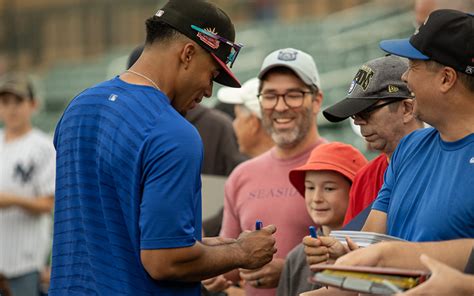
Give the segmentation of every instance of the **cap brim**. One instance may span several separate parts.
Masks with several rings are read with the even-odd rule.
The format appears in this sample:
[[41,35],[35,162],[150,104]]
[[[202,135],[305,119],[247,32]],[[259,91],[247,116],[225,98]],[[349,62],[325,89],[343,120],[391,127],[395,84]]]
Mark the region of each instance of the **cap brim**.
[[379,45],[381,49],[389,53],[399,56],[411,59],[420,60],[429,60],[430,58],[422,53],[414,47],[409,41],[409,39],[396,39],[394,40],[387,40],[381,41]]
[[218,83],[226,86],[233,87],[241,87],[241,83],[239,81],[227,66],[227,65],[218,58],[215,54],[211,52],[211,56],[217,61],[220,66],[224,71],[220,71],[219,75],[213,80],[217,82]]
[[243,104],[243,102],[241,98],[242,94],[241,93],[241,88],[233,88],[225,86],[223,87],[222,87],[218,90],[217,95],[218,100],[224,103],[233,104]]
[[301,196],[305,197],[305,184],[304,186],[306,171],[333,171],[341,174],[352,182],[354,178],[354,173],[351,173],[345,169],[339,166],[329,163],[318,162],[316,163],[307,163],[304,165],[291,170],[289,173],[289,178],[290,182],[300,194]]
[[351,116],[356,114],[362,111],[375,104],[379,99],[363,99],[347,98],[327,108],[323,111],[323,115],[328,121],[333,122],[339,122],[344,120]]
[[0,94],[10,94],[14,95],[23,99],[31,96],[28,93],[21,91],[17,89],[11,88],[3,88],[1,89],[0,90]]

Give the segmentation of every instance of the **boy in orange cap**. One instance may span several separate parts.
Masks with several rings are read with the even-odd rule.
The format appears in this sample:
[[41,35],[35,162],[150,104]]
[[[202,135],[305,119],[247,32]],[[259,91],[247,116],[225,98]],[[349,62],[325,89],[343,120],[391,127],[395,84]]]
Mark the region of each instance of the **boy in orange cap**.
[[[360,151],[350,145],[338,142],[334,142],[318,146],[312,152],[306,164],[290,171],[289,178],[291,183],[305,199],[307,210],[314,223],[322,228],[325,235],[329,234],[331,230],[338,229],[342,227],[348,203],[350,188],[356,174],[368,161]],[[300,244],[288,254],[278,287],[277,295],[294,295],[317,288],[314,284],[307,282],[311,272],[307,263],[304,245]]]

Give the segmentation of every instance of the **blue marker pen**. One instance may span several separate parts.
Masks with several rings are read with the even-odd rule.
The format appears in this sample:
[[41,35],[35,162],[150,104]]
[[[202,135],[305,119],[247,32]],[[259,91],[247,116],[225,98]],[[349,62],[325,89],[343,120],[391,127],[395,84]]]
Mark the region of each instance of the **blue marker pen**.
[[309,226],[310,237],[311,236],[313,238],[317,238],[316,228],[313,226]]
[[256,223],[256,228],[255,226],[256,230],[260,230],[263,226],[263,222],[259,220],[257,220]]

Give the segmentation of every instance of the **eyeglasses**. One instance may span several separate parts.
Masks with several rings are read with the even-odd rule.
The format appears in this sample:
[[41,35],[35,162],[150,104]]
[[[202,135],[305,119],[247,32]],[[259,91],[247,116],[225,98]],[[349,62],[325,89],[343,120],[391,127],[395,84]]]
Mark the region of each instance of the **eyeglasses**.
[[267,110],[274,109],[278,103],[280,97],[282,97],[285,104],[290,108],[297,108],[302,106],[305,96],[314,92],[310,91],[292,90],[283,94],[269,93],[261,93],[257,96],[260,102],[262,108]]
[[401,99],[397,100],[393,100],[387,101],[383,103],[376,105],[371,106],[360,112],[356,114],[351,116],[352,119],[356,119],[356,117],[358,117],[364,120],[368,120],[373,112],[388,105],[401,101]]
[[243,46],[243,44],[239,43],[235,43],[228,40],[218,35],[194,25],[191,25],[191,28],[196,31],[214,39],[222,42],[230,46],[231,50],[228,56],[227,57],[225,64],[228,64],[230,68],[232,67],[238,55],[238,54]]

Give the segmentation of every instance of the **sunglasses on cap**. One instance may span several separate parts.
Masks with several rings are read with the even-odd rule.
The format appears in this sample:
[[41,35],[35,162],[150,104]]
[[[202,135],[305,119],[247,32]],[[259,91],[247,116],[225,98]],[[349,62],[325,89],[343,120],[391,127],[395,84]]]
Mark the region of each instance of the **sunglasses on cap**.
[[238,54],[243,46],[243,44],[239,43],[235,43],[228,40],[218,35],[203,29],[197,26],[191,24],[191,28],[196,31],[206,35],[207,36],[214,39],[222,42],[230,46],[231,50],[228,56],[227,57],[225,64],[229,65],[230,69],[232,67],[238,55]]

